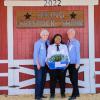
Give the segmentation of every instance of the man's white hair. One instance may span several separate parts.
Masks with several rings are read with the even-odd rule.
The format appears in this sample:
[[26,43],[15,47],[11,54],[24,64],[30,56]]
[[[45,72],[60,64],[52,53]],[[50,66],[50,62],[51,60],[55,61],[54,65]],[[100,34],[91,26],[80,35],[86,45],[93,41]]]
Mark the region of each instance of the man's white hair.
[[75,29],[71,28],[72,29],[68,29],[67,33],[71,33],[71,32],[75,34],[76,33]]
[[48,30],[44,29],[42,29],[40,33],[40,35],[49,34]]

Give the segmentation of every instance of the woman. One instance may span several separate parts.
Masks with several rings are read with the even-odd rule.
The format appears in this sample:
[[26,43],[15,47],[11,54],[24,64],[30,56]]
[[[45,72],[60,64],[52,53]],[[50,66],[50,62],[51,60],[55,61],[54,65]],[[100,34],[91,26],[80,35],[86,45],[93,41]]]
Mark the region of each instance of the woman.
[[[50,98],[54,98],[55,96],[55,91],[57,80],[59,82],[60,86],[61,93],[61,97],[64,98],[65,96],[65,74],[66,76],[65,69],[67,68],[63,69],[58,69],[60,68],[56,69],[58,68],[54,69],[52,69],[54,70],[50,69]],[[61,54],[68,57],[68,61],[69,60],[67,46],[63,44],[62,43],[62,36],[60,34],[56,34],[53,39],[52,43],[53,44],[48,47],[47,60],[48,62],[48,59],[52,57],[53,55],[57,54]],[[64,65],[66,66],[66,64]]]

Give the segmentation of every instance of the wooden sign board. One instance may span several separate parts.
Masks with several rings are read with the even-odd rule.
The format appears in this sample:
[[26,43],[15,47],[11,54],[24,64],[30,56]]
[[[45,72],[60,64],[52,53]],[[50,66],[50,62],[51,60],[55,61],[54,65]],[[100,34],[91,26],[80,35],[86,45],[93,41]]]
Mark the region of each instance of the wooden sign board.
[[17,12],[16,17],[16,27],[21,28],[38,28],[42,27],[49,28],[66,27],[83,27],[84,25],[84,12],[79,10],[73,11],[65,10],[67,11],[32,11],[34,12],[30,11],[21,11]]

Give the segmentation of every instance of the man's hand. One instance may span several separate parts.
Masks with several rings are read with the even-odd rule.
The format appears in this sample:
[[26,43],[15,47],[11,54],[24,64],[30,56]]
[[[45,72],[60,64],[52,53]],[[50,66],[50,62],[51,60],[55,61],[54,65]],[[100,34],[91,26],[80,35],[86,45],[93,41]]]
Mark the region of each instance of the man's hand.
[[69,65],[68,63],[66,66],[66,69]]
[[41,67],[38,61],[37,62],[37,69],[40,70],[41,68]]
[[75,67],[77,70],[79,68],[79,64],[76,64]]
[[38,63],[37,68],[39,71],[41,68],[41,67]]

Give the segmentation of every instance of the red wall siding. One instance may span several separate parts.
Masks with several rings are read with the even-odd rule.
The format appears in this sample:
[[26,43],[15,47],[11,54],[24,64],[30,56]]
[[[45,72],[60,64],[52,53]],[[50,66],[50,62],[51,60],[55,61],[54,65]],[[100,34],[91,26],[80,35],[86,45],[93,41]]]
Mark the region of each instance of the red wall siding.
[[[100,58],[100,12],[99,14],[100,10],[100,2],[98,6],[95,6],[94,12],[95,11],[94,17],[95,17],[94,19],[95,23],[94,21],[95,27],[95,58]],[[100,71],[100,62],[96,62],[95,65],[95,69],[96,71]],[[96,84],[100,84],[100,74],[99,74],[97,75],[96,76],[96,81],[95,79]],[[100,93],[100,87],[97,87],[96,90],[97,93]]]
[[[0,0],[0,60],[7,60],[8,57],[6,56],[8,56],[7,51],[7,8],[3,6],[4,4],[4,0]],[[0,63],[0,74],[7,73],[8,73],[8,64],[6,63]],[[0,76],[0,84],[1,88],[3,86],[8,86],[8,76]],[[8,94],[8,90],[0,90],[0,94]]]
[[[100,71],[100,62],[95,62],[95,71]],[[96,84],[100,84],[100,74],[97,74],[95,78],[95,82]],[[100,93],[100,87],[97,87],[96,90],[97,93]]]
[[[23,11],[31,11],[29,10],[33,11],[36,10],[34,11],[39,10],[47,10],[52,8],[46,7],[15,7],[14,10],[14,58],[17,59],[32,59],[33,57],[32,58],[33,52],[33,47],[34,43],[39,37],[40,28],[23,28],[25,29],[21,28],[16,28],[16,12],[20,11],[18,10]],[[53,7],[53,9],[60,10],[83,10],[84,12],[84,18],[85,26],[82,28],[76,28],[77,32],[78,32],[76,36],[79,40],[81,44],[81,57],[84,58],[88,58],[88,16],[87,18],[88,14],[88,10],[87,12],[88,8],[86,7],[59,7],[59,8],[57,7]],[[52,38],[54,34],[59,33],[63,35],[63,36],[64,41],[67,41],[67,36],[66,32],[68,28],[48,28],[48,29],[50,32],[50,39]]]
[[3,59],[7,59],[7,11],[6,7],[3,6],[3,4],[4,0],[0,0],[0,60]]
[[[8,76],[0,76],[0,87],[4,86],[8,86]],[[4,64],[0,64],[0,74],[7,73],[8,73],[8,64],[6,63],[2,63]],[[8,90],[0,90],[0,94],[8,94]]]
[[95,56],[96,58],[100,58],[100,12],[99,14],[100,10],[100,4],[99,6],[95,6]]
[[7,63],[4,63],[0,64],[0,73],[8,73],[8,64]]

